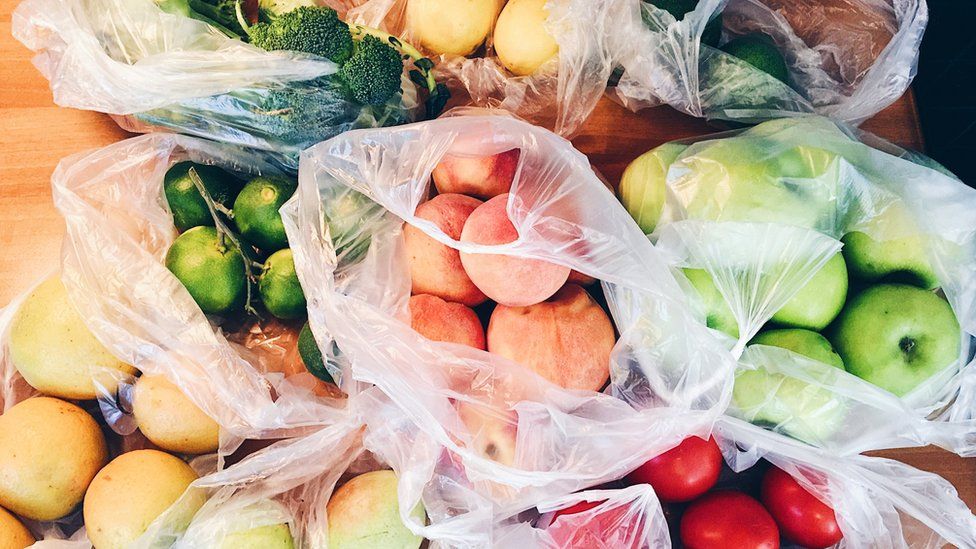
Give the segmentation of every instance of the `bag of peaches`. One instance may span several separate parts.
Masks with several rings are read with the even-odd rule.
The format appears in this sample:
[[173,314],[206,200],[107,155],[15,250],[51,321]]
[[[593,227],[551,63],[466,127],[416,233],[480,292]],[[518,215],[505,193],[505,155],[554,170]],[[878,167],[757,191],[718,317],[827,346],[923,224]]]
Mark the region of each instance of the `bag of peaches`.
[[[698,318],[738,361],[729,413],[798,440],[850,456],[867,450],[935,444],[965,456],[976,452],[976,426],[973,396],[974,273],[976,268],[976,225],[968,213],[976,204],[976,193],[931,160],[821,117],[804,117],[767,122],[746,130],[661,145],[637,159],[624,173],[619,191],[622,202],[684,278],[684,288],[696,306]],[[641,297],[633,294],[625,299],[639,304]]]
[[[374,384],[382,392],[375,405],[362,407],[370,425],[389,425],[389,443],[376,447],[401,449],[383,459],[409,469],[413,497],[441,492],[446,505],[428,510],[431,529],[423,535],[434,538],[455,522],[484,537],[491,530],[469,526],[495,514],[492,509],[521,511],[549,498],[611,480],[693,433],[706,434],[727,403],[734,362],[696,319],[668,267],[581,154],[562,137],[508,116],[463,109],[437,120],[383,132],[357,131],[307,150],[301,162],[299,190],[281,210],[309,306],[309,321],[331,374],[351,396]],[[613,373],[634,363],[627,342],[654,343],[659,361],[681,369],[679,377],[666,372],[652,382],[666,393],[654,407],[641,411],[602,391]],[[652,298],[663,321],[652,326],[633,316],[621,324],[607,288],[625,284]],[[431,473],[459,480],[424,486]]]
[[411,42],[434,62],[434,74],[447,85],[451,92],[449,107],[466,105],[502,109],[564,136],[573,135],[592,112],[605,90],[614,68],[611,52],[615,41],[626,41],[619,34],[618,24],[628,12],[626,3],[615,0],[476,0],[461,2],[449,0],[367,0],[349,10],[346,18],[357,23],[384,29]]

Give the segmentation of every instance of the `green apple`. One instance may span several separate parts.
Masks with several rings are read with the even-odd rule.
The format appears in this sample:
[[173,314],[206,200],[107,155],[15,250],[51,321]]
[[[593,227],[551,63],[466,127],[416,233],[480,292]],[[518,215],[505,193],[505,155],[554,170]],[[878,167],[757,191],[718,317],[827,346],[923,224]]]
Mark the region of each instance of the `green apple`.
[[646,235],[652,233],[661,215],[666,197],[666,180],[669,167],[688,146],[677,143],[665,143],[639,156],[629,164],[622,175],[618,189],[618,198]]
[[769,151],[781,148],[774,139],[741,137],[715,141],[682,161],[691,171],[676,182],[678,193],[682,192],[681,186],[694,184],[695,192],[682,197],[689,215],[695,218],[719,221],[771,222],[814,228],[828,228],[834,224],[833,211],[837,181],[829,169],[835,158],[834,154],[818,148],[798,146],[771,155]]
[[[835,398],[829,391],[795,378],[758,368],[751,370],[742,370],[737,373],[733,389],[733,404],[744,419],[757,424],[775,426],[781,432],[802,441],[816,443],[825,440],[834,434],[842,424],[845,414],[843,403]],[[783,348],[836,368],[843,369],[843,363],[826,338],[815,332],[803,329],[781,329],[766,331],[756,336],[750,345],[763,345]]]
[[821,267],[819,271],[782,307],[772,316],[771,321],[784,326],[822,330],[839,314],[846,300],[848,288],[848,273],[842,254],[837,253]]
[[232,533],[223,538],[219,547],[221,549],[293,549],[295,545],[291,532],[287,524],[273,524],[249,529]]
[[959,357],[960,326],[949,304],[935,293],[912,286],[900,284],[883,284],[870,287],[851,299],[838,318],[831,340],[849,372],[898,396],[903,396],[930,377],[953,364]]
[[764,345],[782,348],[786,349],[806,357],[840,369],[844,369],[844,363],[841,357],[826,338],[817,332],[805,329],[789,328],[787,329],[777,329],[764,331],[754,337],[750,344],[755,345]]
[[739,330],[738,323],[729,305],[716,286],[710,274],[706,270],[683,268],[683,272],[696,291],[706,314],[706,325],[710,328],[721,331],[735,338],[739,338]]
[[[919,233],[917,225],[908,210],[900,203],[893,203],[884,208],[882,213],[868,220],[862,227],[866,231],[852,230],[841,239],[844,244],[843,252],[852,277],[869,282],[884,281],[910,284],[926,289],[938,288],[939,282],[928,260],[927,250],[931,247],[928,236]],[[892,231],[905,236],[890,238],[882,238],[878,236]]]
[[[396,474],[388,469],[363,474],[353,478],[336,490],[327,505],[329,549],[415,549],[421,546],[423,538],[411,532],[400,519]],[[409,513],[413,517],[423,522],[426,513],[421,503]]]

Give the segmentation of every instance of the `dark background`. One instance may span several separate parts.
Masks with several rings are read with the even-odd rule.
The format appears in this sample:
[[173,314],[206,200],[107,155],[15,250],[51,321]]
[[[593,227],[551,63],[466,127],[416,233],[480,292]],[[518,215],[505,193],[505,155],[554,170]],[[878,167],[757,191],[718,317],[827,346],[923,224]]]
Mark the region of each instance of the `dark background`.
[[917,75],[914,84],[927,154],[944,165],[969,185],[976,187],[976,86],[976,0],[928,0],[929,22],[921,46]]

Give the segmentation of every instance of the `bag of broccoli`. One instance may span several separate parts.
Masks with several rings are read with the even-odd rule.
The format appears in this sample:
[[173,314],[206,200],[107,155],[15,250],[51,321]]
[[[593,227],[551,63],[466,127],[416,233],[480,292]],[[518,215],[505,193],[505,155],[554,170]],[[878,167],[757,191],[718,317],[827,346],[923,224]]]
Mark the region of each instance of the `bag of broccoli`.
[[502,109],[566,137],[576,133],[593,110],[604,92],[614,66],[611,56],[612,45],[619,37],[617,26],[626,13],[626,4],[617,0],[520,0],[505,2],[497,0],[477,0],[462,2],[446,0],[368,0],[349,10],[348,18],[355,22],[384,29],[411,42],[434,62],[434,73],[449,87],[452,97],[451,106],[467,105]]
[[[967,212],[976,206],[976,193],[935,163],[839,123],[811,116],[765,122],[747,130],[662,145],[637,159],[621,181],[620,194],[627,208],[683,277],[685,289],[716,341],[722,341],[739,363],[729,413],[798,440],[847,455],[878,449],[935,444],[965,456],[976,451],[973,393],[973,281],[976,226]],[[615,379],[615,391],[640,407],[643,398],[633,390],[646,386],[642,375]],[[639,304],[642,298],[620,291],[618,302]]]
[[880,111],[903,95],[915,74],[919,47],[927,21],[926,0],[897,1],[885,0],[626,0],[628,7],[619,27],[628,40],[619,42],[613,58],[624,70],[611,95],[632,110],[664,103],[695,117],[753,122],[802,113],[814,113],[857,124]]
[[429,62],[408,44],[381,31],[343,22],[335,9],[308,1],[267,2],[220,0],[86,0],[79,2],[24,0],[13,14],[13,34],[37,54],[34,63],[50,82],[57,105],[109,113],[127,130],[141,132],[163,129],[276,153],[282,164],[295,169],[299,150],[353,128],[399,125],[426,116],[435,116],[446,99],[446,89],[432,79]]

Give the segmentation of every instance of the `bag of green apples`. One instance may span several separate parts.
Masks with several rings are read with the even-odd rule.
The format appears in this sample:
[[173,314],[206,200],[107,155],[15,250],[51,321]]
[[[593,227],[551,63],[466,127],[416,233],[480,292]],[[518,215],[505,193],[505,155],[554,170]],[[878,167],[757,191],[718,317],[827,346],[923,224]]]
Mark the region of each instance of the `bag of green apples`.
[[277,160],[294,168],[301,149],[350,129],[396,125],[434,115],[442,107],[446,88],[437,85],[429,70],[430,61],[422,58],[410,45],[381,31],[347,25],[342,18],[351,3],[343,0],[271,2],[252,0],[92,0],[65,3],[58,0],[23,0],[12,15],[12,32],[17,39],[36,53],[35,65],[50,82],[57,105],[108,113],[126,130],[140,132],[167,130],[277,153]]
[[576,134],[604,93],[614,67],[612,42],[619,40],[618,22],[626,16],[626,3],[616,0],[476,0],[461,2],[450,0],[367,0],[349,10],[347,16],[351,21],[386,30],[411,42],[434,62],[434,72],[451,91],[450,106],[467,105],[502,109],[564,136]]
[[[661,146],[640,157],[625,172],[618,191],[625,206],[684,276],[684,287],[697,304],[700,318],[739,362],[729,413],[806,442],[852,454],[871,449],[936,444],[966,456],[976,452],[976,423],[974,419],[972,341],[976,332],[972,274],[976,268],[976,225],[968,213],[976,204],[976,193],[928,159],[818,116],[769,121],[747,130]],[[641,296],[629,295],[619,300],[639,302]]]
[[925,0],[896,1],[874,0],[627,0],[630,12],[619,22],[623,33],[630,37],[612,56],[624,71],[612,94],[631,111],[663,103],[693,116],[727,120],[758,121],[799,113],[815,113],[856,124],[867,119],[901,97],[915,75],[919,45],[928,19]]
[[[291,437],[342,415],[342,398],[321,365],[310,333],[301,338],[306,308],[277,209],[293,192],[298,182],[276,169],[272,156],[188,137],[169,134],[150,134],[63,159],[52,177],[54,202],[66,221],[61,278],[67,295],[98,340],[129,369],[110,384],[100,383],[98,398],[113,428],[124,434],[140,426],[139,394],[180,393],[220,426],[220,454],[232,452],[242,439]],[[144,374],[137,380],[131,377],[133,366]]]
[[[447,451],[437,466],[458,468],[479,498],[445,508],[445,518],[465,506],[473,517],[487,505],[516,512],[532,507],[536,501],[616,478],[655,450],[707,428],[726,405],[735,361],[696,319],[667,265],[594,172],[585,157],[553,133],[507,116],[462,109],[453,116],[383,132],[356,131],[303,152],[298,192],[281,210],[309,304],[310,325],[326,356],[326,365],[345,391],[355,395],[362,385],[376,385],[404,418],[395,423],[428,436],[433,448],[408,439],[404,463],[418,468]],[[642,340],[669,369],[648,367],[644,382],[658,387],[659,406],[640,411],[601,391],[613,373],[638,366],[630,352]],[[623,285],[652,297],[651,321],[631,318],[615,326],[603,303],[607,288]],[[355,225],[329,215],[337,201],[359,204],[346,212],[365,222]],[[419,470],[407,478],[427,478]],[[349,245],[367,239],[369,247]]]

